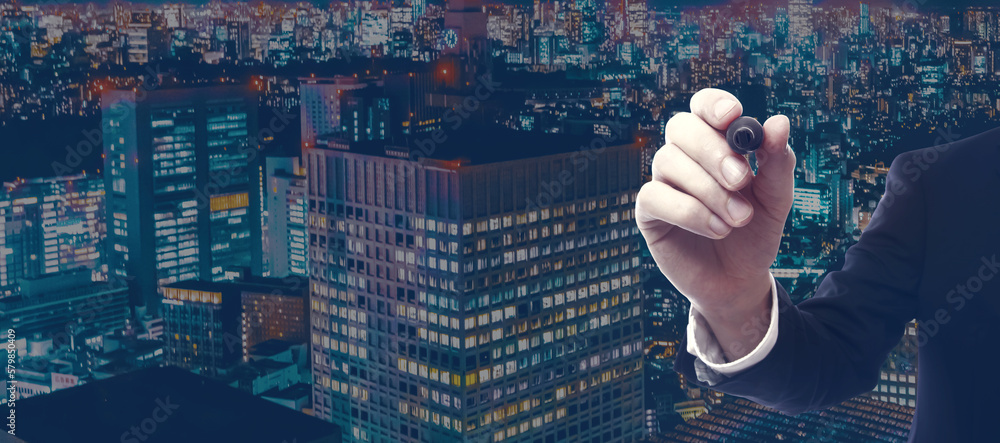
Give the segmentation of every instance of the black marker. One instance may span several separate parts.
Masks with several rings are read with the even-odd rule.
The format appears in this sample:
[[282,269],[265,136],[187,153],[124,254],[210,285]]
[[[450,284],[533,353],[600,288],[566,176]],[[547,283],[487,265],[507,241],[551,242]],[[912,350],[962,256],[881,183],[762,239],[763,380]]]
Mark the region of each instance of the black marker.
[[726,134],[726,140],[733,151],[739,154],[744,155],[757,149],[761,146],[763,139],[763,130],[762,126],[756,119],[747,116],[743,116],[738,118],[729,125]]

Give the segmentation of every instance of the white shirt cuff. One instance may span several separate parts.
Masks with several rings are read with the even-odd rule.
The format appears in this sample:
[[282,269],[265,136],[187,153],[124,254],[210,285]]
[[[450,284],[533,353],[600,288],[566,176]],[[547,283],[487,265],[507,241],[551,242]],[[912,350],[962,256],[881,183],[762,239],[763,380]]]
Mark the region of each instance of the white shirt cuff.
[[769,353],[776,343],[778,330],[778,316],[779,312],[776,285],[773,275],[771,275],[771,289],[772,305],[768,329],[755,349],[746,355],[732,362],[727,362],[721,346],[718,342],[704,317],[692,306],[689,312],[689,319],[687,329],[687,352],[693,355],[706,364],[708,368],[723,375],[730,376],[749,368],[763,360]]

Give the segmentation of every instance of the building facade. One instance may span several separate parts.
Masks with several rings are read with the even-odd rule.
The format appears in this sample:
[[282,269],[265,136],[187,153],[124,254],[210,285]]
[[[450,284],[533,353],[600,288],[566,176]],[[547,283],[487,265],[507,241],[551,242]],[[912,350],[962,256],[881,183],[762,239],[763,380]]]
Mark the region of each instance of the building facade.
[[300,278],[272,279],[250,277],[236,282],[191,280],[164,285],[163,313],[166,363],[184,368],[203,375],[218,377],[225,375],[243,361],[248,349],[266,340],[277,339],[305,342],[308,314],[305,309],[305,280]]
[[306,176],[298,156],[288,157],[271,156],[266,158],[264,167],[263,212],[264,221],[263,226],[263,276],[280,278],[292,275],[304,276],[308,275],[308,249],[305,220],[306,214]]
[[6,183],[0,202],[0,291],[7,294],[14,293],[19,279],[32,278],[84,268],[91,271],[93,281],[106,280],[107,267],[103,260],[103,239],[105,235],[104,210],[104,184],[102,179],[81,175],[25,180]]
[[526,139],[477,133],[466,139],[452,135],[453,152],[480,153],[483,161],[474,163],[448,156],[447,145],[434,150],[442,160],[412,156],[404,146],[364,151],[363,146],[346,142],[304,152],[309,183],[310,291],[315,415],[342,426],[348,439],[377,442],[422,441],[636,441],[644,435],[640,276],[640,237],[632,218],[634,198],[641,184],[639,146],[628,144],[591,149],[593,138],[533,138],[534,149],[510,149]]
[[106,202],[108,226],[107,244],[109,272],[114,276],[128,280],[133,303],[155,314],[159,306],[161,286],[189,279],[226,280],[230,268],[249,267],[259,271],[261,265],[260,212],[256,98],[243,86],[143,91],[112,91],[104,94],[102,101],[104,137]]

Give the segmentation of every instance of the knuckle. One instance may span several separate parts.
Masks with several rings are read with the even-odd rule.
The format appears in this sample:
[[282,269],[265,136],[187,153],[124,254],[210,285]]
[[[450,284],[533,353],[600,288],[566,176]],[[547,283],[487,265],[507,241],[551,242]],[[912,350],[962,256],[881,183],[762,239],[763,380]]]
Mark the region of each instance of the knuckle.
[[668,135],[672,133],[676,133],[677,130],[683,128],[687,121],[688,123],[693,114],[689,112],[678,112],[669,119],[666,124],[665,130]]
[[674,155],[673,150],[677,148],[670,143],[663,146],[655,152],[652,161],[652,168],[653,172],[660,171],[662,172],[670,163],[669,158]]
[[637,194],[635,203],[636,211],[643,211],[650,197],[649,193],[653,192],[652,187],[653,186],[652,182],[648,182],[642,186],[641,186]]

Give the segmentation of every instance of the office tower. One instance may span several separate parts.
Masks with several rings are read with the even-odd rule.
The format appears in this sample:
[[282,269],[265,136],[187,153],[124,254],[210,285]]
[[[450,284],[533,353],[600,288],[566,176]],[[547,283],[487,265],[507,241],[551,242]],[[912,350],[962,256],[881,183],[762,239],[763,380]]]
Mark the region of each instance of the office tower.
[[372,51],[379,46],[388,44],[390,32],[390,11],[383,9],[371,9],[363,12],[362,18],[361,35],[360,45]]
[[248,360],[250,350],[260,344],[270,340],[279,340],[296,344],[309,342],[308,299],[308,279],[301,277],[288,277],[279,280],[275,278],[268,283],[243,285],[241,297],[243,353],[244,361]]
[[379,89],[370,87],[362,89],[349,91],[344,93],[340,100],[341,126],[339,136],[351,141],[361,141],[384,140],[390,136],[392,120],[391,116],[390,99]]
[[412,11],[413,21],[415,22],[426,13],[426,6],[427,0],[411,0]]
[[36,339],[54,339],[53,345],[69,345],[70,341],[67,335],[75,330],[93,329],[110,332],[125,326],[128,309],[128,292],[126,286],[111,282],[92,282],[90,270],[76,270],[56,273],[21,279],[18,294],[0,299],[0,326],[4,331],[15,329],[18,338]]
[[31,38],[24,38],[34,34],[36,25],[32,17],[18,6],[11,5],[5,9],[0,8],[0,73],[9,74],[20,70],[31,58]]
[[300,106],[302,147],[316,147],[316,137],[322,135],[327,135],[340,132],[341,126],[340,97],[345,91],[363,88],[368,85],[359,82],[354,77],[338,76],[331,78],[300,78]]
[[162,8],[162,14],[165,21],[165,25],[168,29],[181,28],[185,28],[187,25],[186,21],[185,8],[185,4],[164,4]]
[[306,150],[304,158],[309,177],[310,288],[315,415],[343,426],[347,439],[376,442],[461,441],[635,441],[644,434],[639,234],[631,216],[641,175],[638,145],[606,142],[603,137],[537,134],[471,127],[448,133],[445,141],[417,138],[410,146],[347,142]]
[[228,34],[233,51],[231,56],[238,60],[246,59],[251,56],[251,42],[250,21],[230,20],[228,23]]
[[648,30],[649,22],[649,8],[646,0],[625,0],[624,4],[627,21],[627,27],[626,31],[628,35],[641,41],[645,41]]
[[792,207],[793,219],[798,222],[810,221],[820,226],[828,226],[830,219],[832,202],[830,196],[830,187],[824,183],[808,183],[797,180],[793,192],[793,203]]
[[447,4],[447,10],[445,11],[442,35],[444,39],[444,44],[442,49],[444,54],[464,54],[471,60],[475,60],[483,56],[482,44],[488,39],[487,26],[487,15],[483,10],[481,0],[449,0]]
[[216,18],[211,20],[212,34],[210,50],[224,53],[225,57],[232,60],[240,60],[250,56],[250,23],[247,21],[233,20],[224,18]]
[[862,2],[860,3],[859,22],[859,26],[858,31],[859,35],[864,36],[869,35],[870,31],[871,20],[870,15],[869,8],[869,4]]
[[257,99],[244,87],[227,86],[168,90],[111,91],[104,94],[102,101],[104,139],[109,273],[128,280],[133,303],[155,314],[160,300],[159,287],[170,283],[191,279],[224,280],[229,268],[250,267],[256,272],[260,272],[261,260],[259,176],[258,167],[257,117]]
[[195,280],[188,280],[164,285],[163,290],[163,309],[165,350],[165,364],[181,367],[206,376],[218,376],[241,361],[242,351],[241,297],[233,285]]
[[[216,282],[200,280],[191,280],[168,284],[163,287],[163,310],[166,363],[188,369],[204,375],[219,376],[243,361],[247,349],[268,339],[287,336],[289,340],[305,340],[306,323],[304,291],[307,286],[301,278],[278,279],[248,278],[237,282]],[[253,311],[243,312],[244,306],[250,307]]]
[[270,277],[283,277],[291,275],[308,276],[308,247],[306,233],[306,182],[305,169],[300,166],[300,158],[296,156],[270,156],[265,159],[263,202],[263,275]]
[[401,5],[393,6],[390,11],[389,23],[390,25],[390,35],[395,32],[405,30],[409,31],[412,30],[414,23],[414,13],[412,5]]
[[792,46],[797,46],[808,42],[812,42],[813,37],[812,14],[812,0],[789,0],[788,11],[789,39]]
[[155,12],[133,12],[125,30],[126,37],[128,58],[128,62],[143,64],[163,58],[170,52],[170,32],[167,25],[167,21],[163,15]]
[[102,179],[80,175],[24,180],[5,183],[5,188],[0,195],[0,291],[9,294],[14,291],[19,279],[31,278],[83,268],[89,271],[92,280],[105,280],[108,269],[102,258],[105,232],[104,184]]

